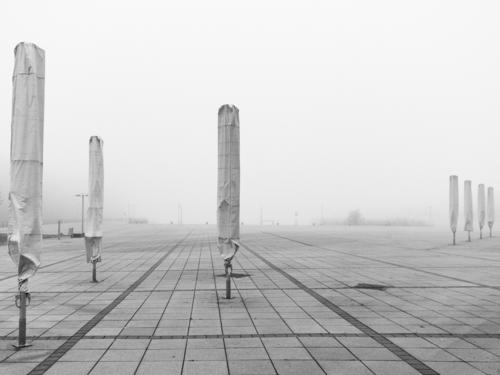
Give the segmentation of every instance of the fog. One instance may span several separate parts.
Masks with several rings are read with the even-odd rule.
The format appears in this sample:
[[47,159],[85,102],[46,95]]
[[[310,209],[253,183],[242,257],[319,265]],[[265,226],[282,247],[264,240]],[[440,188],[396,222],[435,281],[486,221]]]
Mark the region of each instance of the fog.
[[157,222],[177,222],[177,206],[182,205],[184,223],[216,223],[217,111],[221,104],[235,104],[240,109],[241,135],[241,221],[258,224],[262,207],[264,218],[292,225],[297,210],[299,224],[309,224],[322,215],[340,219],[358,207],[366,218],[404,217],[427,220],[430,211],[435,224],[447,224],[449,174],[459,175],[462,213],[463,179],[473,180],[474,207],[479,182],[500,189],[499,155],[500,93],[500,4],[496,1],[256,1],[246,2],[224,1],[118,1],[41,1],[3,2],[0,16],[0,189],[3,201],[0,207],[0,219],[6,216],[8,190],[13,50],[18,41],[36,42],[46,53],[45,147],[44,162],[44,220],[79,218],[81,201],[73,195],[87,191],[89,136],[98,135],[104,139],[105,184],[105,218],[124,218],[130,206],[131,215]]

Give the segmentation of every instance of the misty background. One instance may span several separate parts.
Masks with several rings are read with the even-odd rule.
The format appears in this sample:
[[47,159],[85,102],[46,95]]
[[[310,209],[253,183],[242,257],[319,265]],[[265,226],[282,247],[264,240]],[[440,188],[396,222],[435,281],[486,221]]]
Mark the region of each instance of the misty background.
[[104,139],[105,217],[109,219],[130,215],[156,222],[177,222],[178,204],[182,205],[184,223],[216,223],[217,109],[224,103],[235,104],[240,110],[241,134],[241,221],[258,224],[262,207],[265,219],[293,225],[297,210],[299,224],[309,224],[321,217],[344,218],[356,208],[367,218],[405,217],[447,225],[449,174],[459,175],[461,210],[463,214],[463,179],[472,179],[475,210],[478,183],[500,188],[499,150],[500,98],[500,4],[496,1],[251,1],[182,1],[178,2],[150,1],[46,1],[3,2],[0,13],[0,192],[0,221],[5,220],[7,211],[14,46],[21,41],[34,42],[46,51],[46,81],[44,163],[44,221],[80,219],[81,200],[73,195],[87,191],[89,136],[98,135]]

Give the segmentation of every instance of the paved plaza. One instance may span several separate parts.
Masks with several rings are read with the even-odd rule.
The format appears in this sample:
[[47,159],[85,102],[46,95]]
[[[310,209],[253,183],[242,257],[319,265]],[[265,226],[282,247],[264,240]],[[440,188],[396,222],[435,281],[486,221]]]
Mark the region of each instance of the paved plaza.
[[357,374],[468,374],[500,374],[500,238],[478,240],[475,232],[472,243],[465,242],[465,234],[460,233],[457,246],[450,246],[451,234],[444,228],[332,227],[242,227],[241,246],[234,263],[233,299],[226,301],[223,263],[215,245],[215,226],[201,226],[108,224],[102,262],[98,266],[98,283],[91,283],[91,266],[85,263],[83,239],[45,239],[41,270],[29,281],[32,300],[28,310],[28,335],[34,346],[17,352],[11,348],[17,337],[18,309],[13,305],[17,288],[15,270],[5,247],[0,247],[0,374],[204,374]]

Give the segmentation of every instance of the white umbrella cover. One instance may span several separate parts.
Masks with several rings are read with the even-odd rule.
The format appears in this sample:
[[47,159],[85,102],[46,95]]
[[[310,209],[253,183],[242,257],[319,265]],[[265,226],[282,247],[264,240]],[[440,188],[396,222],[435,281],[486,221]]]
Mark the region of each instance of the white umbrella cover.
[[239,123],[239,111],[237,107],[233,105],[224,105],[220,107],[218,114],[218,168],[217,213],[218,235],[218,246],[221,254],[225,261],[230,263],[235,254],[238,249],[239,229],[240,197],[240,146]]
[[473,231],[473,207],[472,194],[471,181],[467,179],[464,183],[464,217],[465,215],[464,231],[471,232]]
[[103,151],[103,140],[96,136],[92,136],[89,141],[89,203],[86,218],[85,239],[87,262],[96,262],[101,261],[101,252],[103,232],[102,233],[103,210],[104,186]]
[[485,185],[483,184],[479,184],[478,187],[478,221],[480,232],[480,236],[482,239],[482,230],[485,224],[486,216],[486,204]]
[[459,209],[459,201],[458,180],[458,176],[453,175],[450,176],[449,193],[449,208],[450,228],[455,235],[458,221]]
[[18,266],[18,277],[20,291],[27,292],[27,280],[34,275],[40,265],[40,257],[42,246],[42,192],[43,158],[44,109],[45,51],[32,43],[19,43],[15,48],[15,65],[13,75],[13,96],[11,136],[9,212],[9,221],[8,250],[11,257]]
[[490,238],[492,234],[492,228],[495,221],[495,213],[494,192],[494,188],[492,187],[488,187],[487,194],[487,219],[488,225],[490,229]]

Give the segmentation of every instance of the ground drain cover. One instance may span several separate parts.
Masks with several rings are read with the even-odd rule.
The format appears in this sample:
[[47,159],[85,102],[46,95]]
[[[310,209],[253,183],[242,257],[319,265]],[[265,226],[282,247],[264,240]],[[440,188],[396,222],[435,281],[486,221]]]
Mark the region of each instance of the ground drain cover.
[[[241,278],[248,277],[252,276],[250,274],[240,273],[233,273],[235,272],[231,273],[231,277],[234,278]],[[226,275],[224,274],[220,274],[216,276],[222,277],[226,277]]]
[[358,284],[354,286],[354,288],[361,289],[369,289],[385,291],[390,286],[377,284],[362,283],[358,283]]

